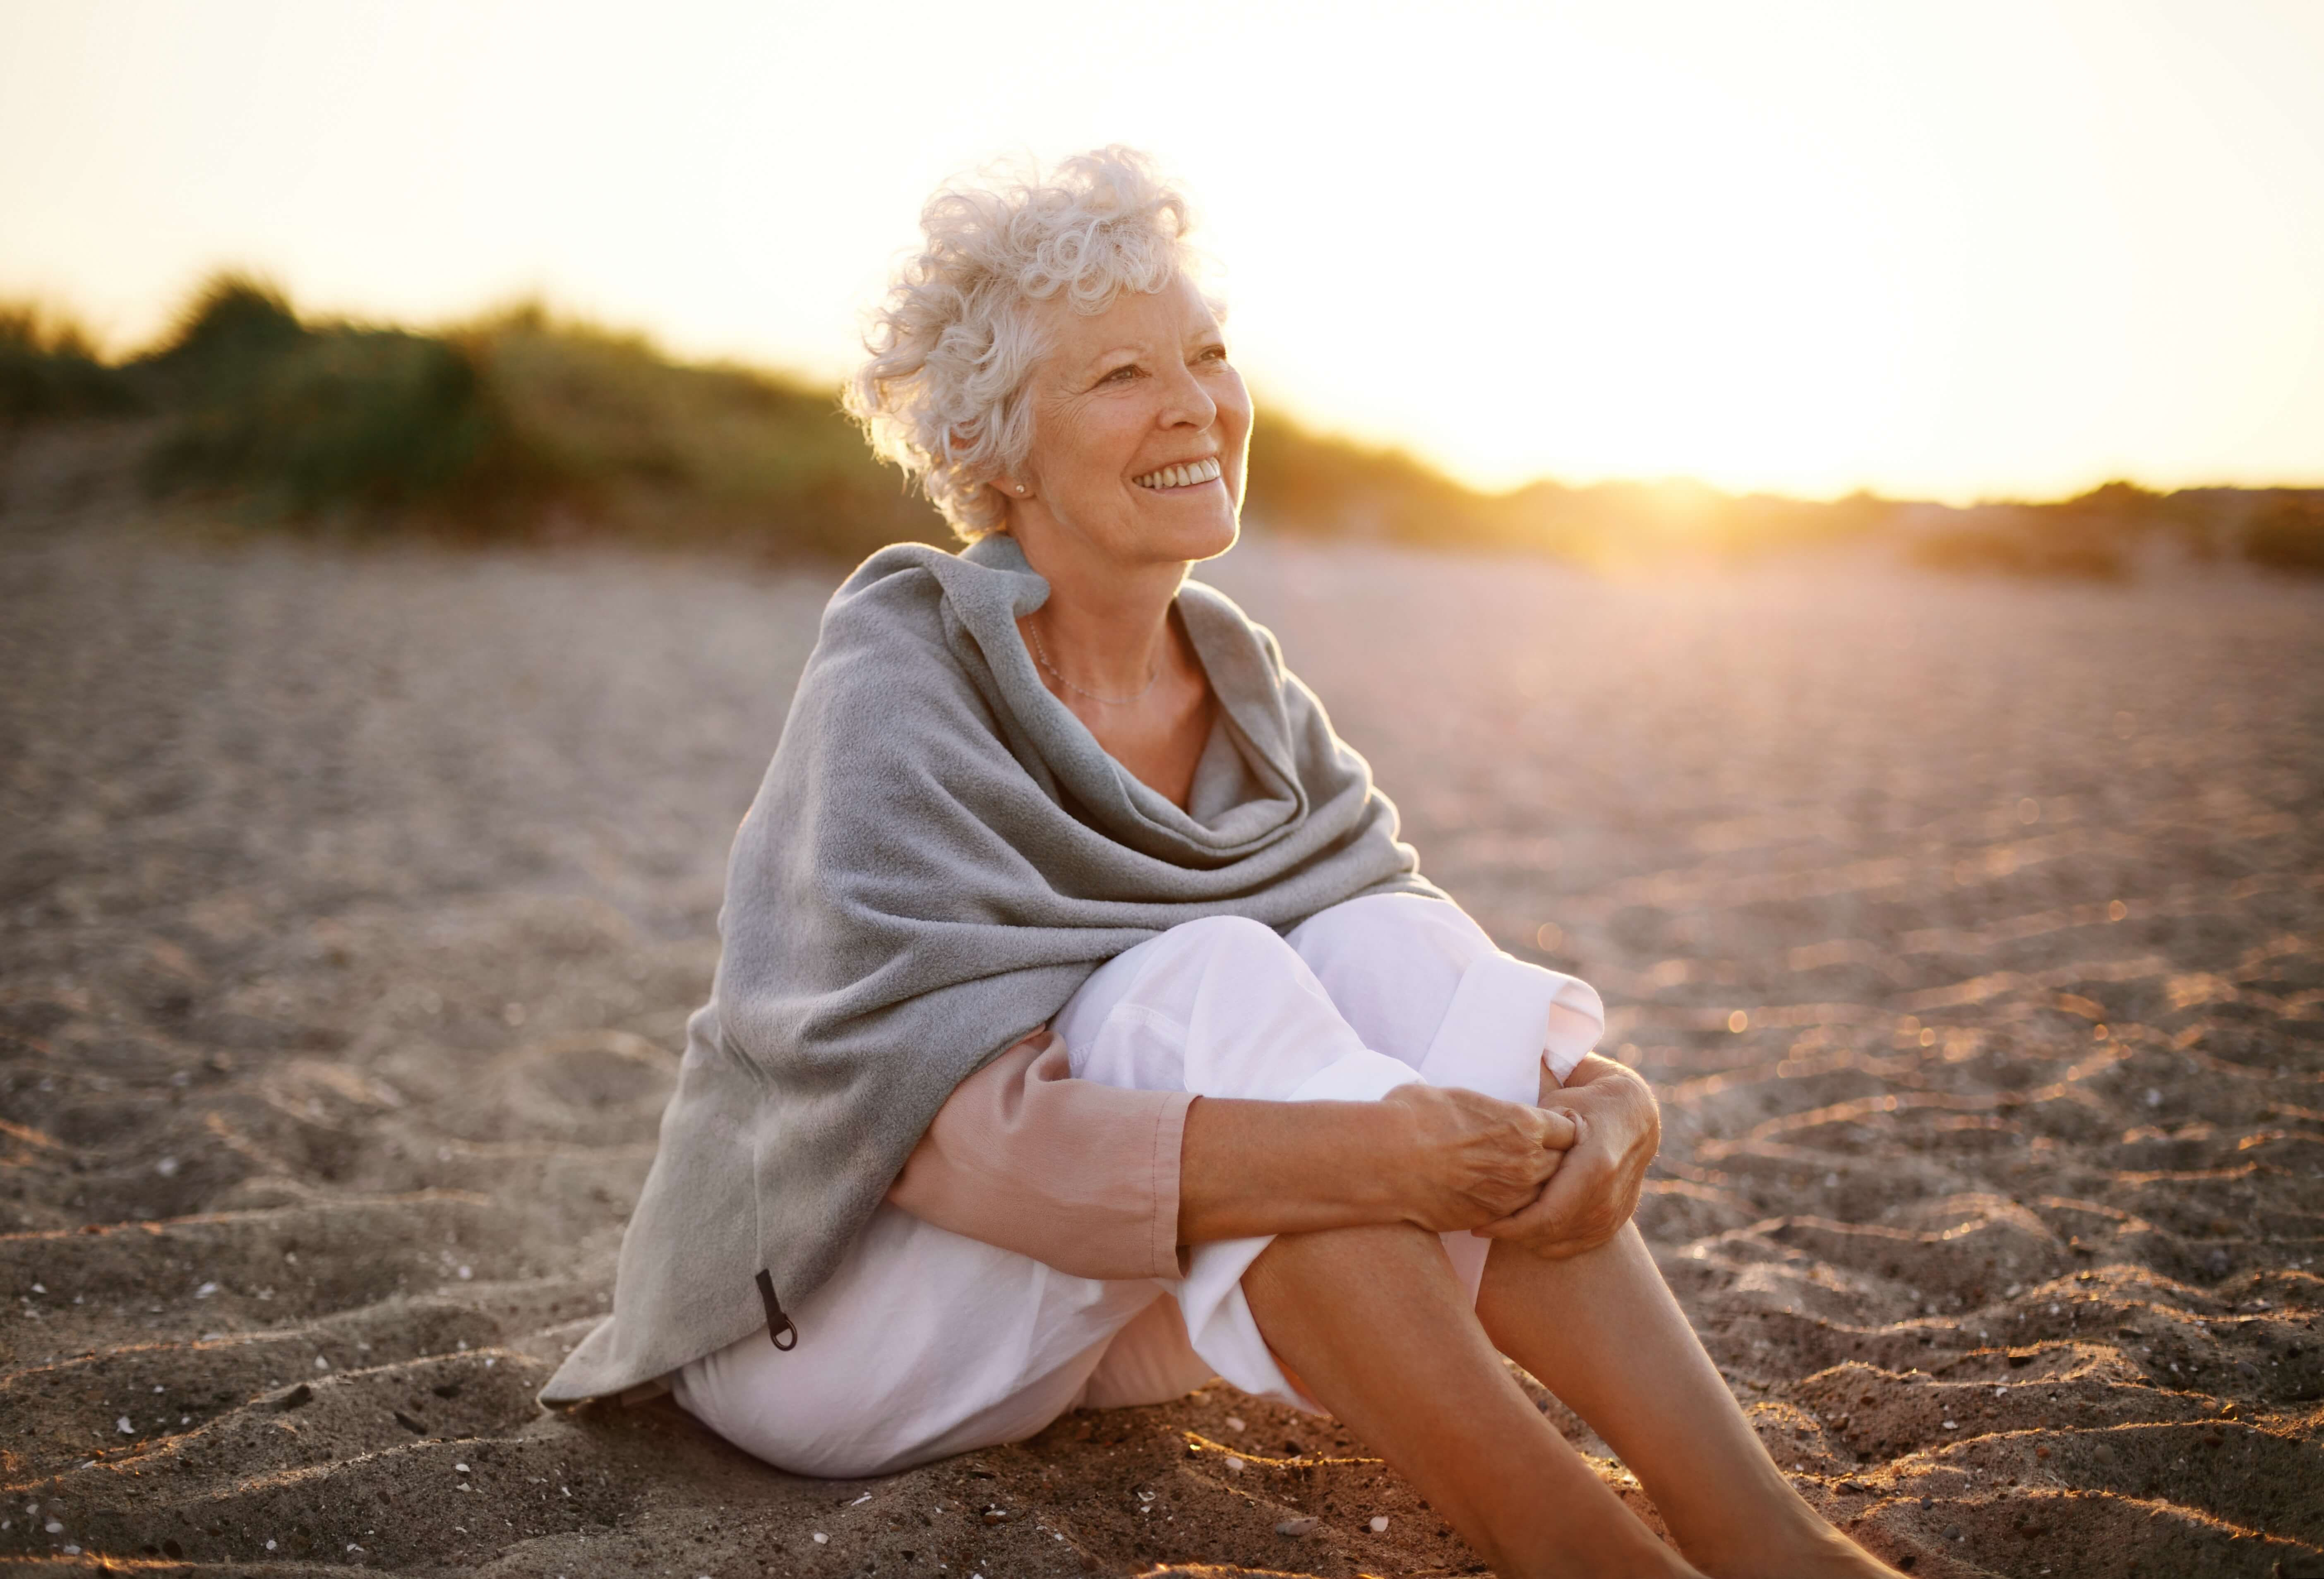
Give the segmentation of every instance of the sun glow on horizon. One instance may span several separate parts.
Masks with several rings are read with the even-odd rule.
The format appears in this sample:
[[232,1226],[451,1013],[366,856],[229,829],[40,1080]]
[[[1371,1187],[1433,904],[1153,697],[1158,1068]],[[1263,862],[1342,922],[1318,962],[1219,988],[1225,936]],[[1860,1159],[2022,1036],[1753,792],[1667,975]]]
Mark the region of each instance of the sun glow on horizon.
[[855,323],[935,182],[984,156],[1130,142],[1186,179],[1230,300],[1237,357],[1259,392],[1313,426],[1408,449],[1480,485],[1690,476],[1729,489],[1951,498],[2060,495],[2118,475],[2156,485],[2324,481],[2324,9],[2298,4],[1922,5],[1188,6],[1157,14],[1035,0],[977,9],[696,4],[652,13],[539,5],[174,5],[107,0],[0,12],[0,295],[34,294],[83,313],[118,345],[150,338],[205,271],[236,263],[272,273],[307,310],[439,323],[521,297],[654,335],[673,350],[835,376],[852,355]]

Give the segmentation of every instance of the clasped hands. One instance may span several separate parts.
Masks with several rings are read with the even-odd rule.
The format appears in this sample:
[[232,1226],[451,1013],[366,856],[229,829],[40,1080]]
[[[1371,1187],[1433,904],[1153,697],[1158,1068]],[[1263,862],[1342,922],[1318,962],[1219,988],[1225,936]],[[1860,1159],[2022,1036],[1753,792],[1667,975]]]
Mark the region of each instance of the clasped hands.
[[1549,1259],[1561,1260],[1594,1249],[1609,1240],[1631,1219],[1659,1140],[1659,1112],[1647,1084],[1624,1066],[1592,1053],[1557,1087],[1545,1073],[1541,1106],[1528,1107],[1455,1087],[1407,1083],[1381,1100],[1399,1119],[1406,1140],[1399,1159],[1405,1219],[1436,1233],[1467,1229],[1489,1238],[1509,1240]]

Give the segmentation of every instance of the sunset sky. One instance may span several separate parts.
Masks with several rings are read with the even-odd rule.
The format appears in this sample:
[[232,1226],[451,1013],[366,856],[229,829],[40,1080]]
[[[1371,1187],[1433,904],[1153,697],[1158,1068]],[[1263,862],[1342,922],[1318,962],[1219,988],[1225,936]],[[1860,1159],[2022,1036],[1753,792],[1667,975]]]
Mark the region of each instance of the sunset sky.
[[1147,148],[1187,181],[1224,274],[1237,356],[1259,393],[1324,427],[1406,445],[1475,483],[1692,476],[1726,487],[1942,497],[2061,494],[2118,475],[2153,483],[2324,481],[2324,5],[2312,0],[1582,5],[945,4],[397,4],[0,0],[0,291],[74,309],[117,346],[151,337],[205,270],[236,263],[272,274],[306,309],[437,324],[524,294],[657,337],[671,348],[835,377],[926,192],[945,175],[1003,151],[1050,156],[1114,140]]

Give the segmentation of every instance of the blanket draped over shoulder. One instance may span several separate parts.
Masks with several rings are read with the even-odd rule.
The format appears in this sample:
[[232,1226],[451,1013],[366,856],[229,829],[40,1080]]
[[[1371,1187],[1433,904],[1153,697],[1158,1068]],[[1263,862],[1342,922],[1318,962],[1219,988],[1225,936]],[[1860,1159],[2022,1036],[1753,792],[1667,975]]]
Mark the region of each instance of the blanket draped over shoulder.
[[[1176,605],[1222,708],[1185,810],[1130,776],[1041,682],[1014,623],[1049,595],[1012,540],[996,535],[957,555],[919,545],[894,545],[866,560],[831,599],[766,775],[731,849],[711,999],[691,1017],[678,1082],[661,1122],[658,1151],[620,1249],[613,1314],[581,1343],[540,1396],[558,1403],[625,1390],[776,1322],[776,1303],[795,1307],[831,1274],[957,1083],[1052,1018],[1099,965],[1175,924],[1233,914],[1283,929],[1351,897],[1400,891],[1434,895],[1362,758],[1336,736],[1314,696],[1285,668],[1276,640],[1219,592],[1189,581]],[[806,1360],[816,1344],[811,1323],[785,1335]]]

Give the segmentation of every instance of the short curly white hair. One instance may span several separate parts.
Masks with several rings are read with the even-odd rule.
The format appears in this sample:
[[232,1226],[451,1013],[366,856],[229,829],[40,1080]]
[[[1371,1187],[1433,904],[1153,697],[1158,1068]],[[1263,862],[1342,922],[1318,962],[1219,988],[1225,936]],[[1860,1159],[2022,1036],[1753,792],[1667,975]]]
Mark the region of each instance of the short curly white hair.
[[895,462],[928,496],[963,540],[973,542],[1001,527],[1006,510],[991,479],[1023,465],[1033,438],[1026,377],[1045,347],[1033,304],[1060,297],[1083,314],[1103,311],[1122,291],[1157,292],[1181,273],[1198,278],[1203,261],[1186,239],[1194,220],[1188,199],[1160,175],[1149,157],[1122,145],[1067,157],[1046,173],[1029,163],[988,171],[975,181],[948,182],[922,209],[923,246],[899,267],[863,334],[868,359],[849,382],[842,399],[881,458]]

